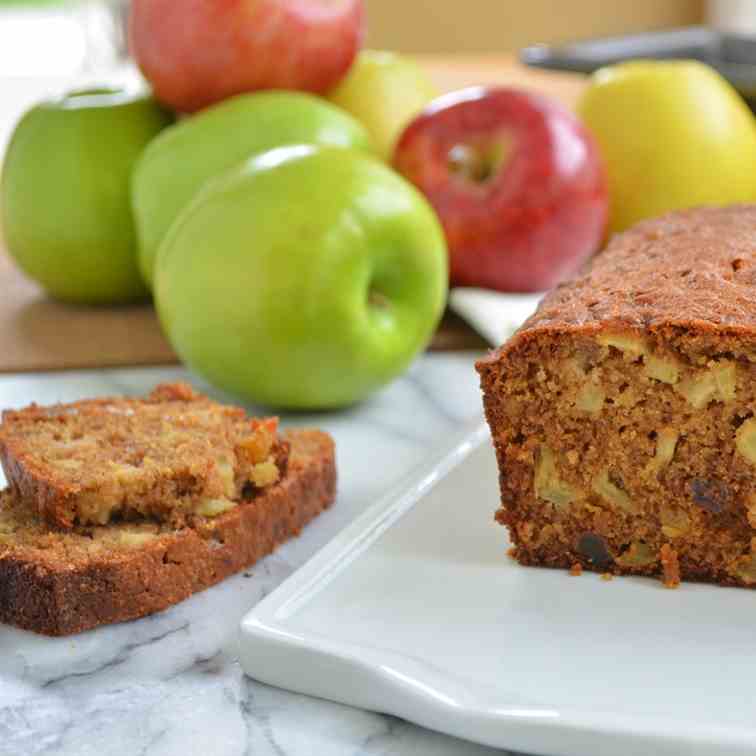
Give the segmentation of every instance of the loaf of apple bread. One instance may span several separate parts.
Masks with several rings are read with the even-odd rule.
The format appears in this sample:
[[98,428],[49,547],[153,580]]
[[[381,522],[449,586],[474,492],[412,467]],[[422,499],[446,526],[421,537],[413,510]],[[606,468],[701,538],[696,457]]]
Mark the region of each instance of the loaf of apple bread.
[[756,206],[693,209],[642,223],[614,239],[579,276],[555,289],[507,344],[478,363],[486,413],[499,463],[502,502],[495,519],[509,528],[513,555],[521,564],[593,570],[617,574],[660,575],[667,586],[676,586],[682,578],[736,586],[756,586]]

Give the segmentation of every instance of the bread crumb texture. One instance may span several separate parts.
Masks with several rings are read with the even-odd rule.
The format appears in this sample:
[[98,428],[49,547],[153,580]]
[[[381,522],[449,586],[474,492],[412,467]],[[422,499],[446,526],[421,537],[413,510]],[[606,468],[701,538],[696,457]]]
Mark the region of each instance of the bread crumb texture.
[[478,364],[486,411],[501,473],[501,506],[495,518],[509,529],[515,557],[521,564],[592,570],[605,574],[656,575],[671,589],[687,579],[744,587],[756,586],[756,206],[687,210],[644,223],[614,239],[580,276],[556,289],[508,343]]
[[327,434],[314,430],[297,430],[285,434],[279,441],[289,450],[286,473],[277,482],[232,506],[220,499],[202,515],[196,514],[179,525],[149,520],[111,522],[106,525],[77,525],[69,529],[53,529],[29,503],[19,498],[14,490],[0,491],[0,621],[46,635],[67,635],[109,623],[137,618],[159,611],[248,567],[293,536],[334,501],[336,486],[334,442]]
[[96,399],[45,407],[34,405],[19,411],[4,411],[0,431],[0,458],[10,485],[19,499],[34,503],[39,514],[51,525],[66,529],[78,525],[105,525],[116,519],[152,518],[179,526],[196,514],[203,516],[215,515],[277,482],[285,470],[286,451],[277,439],[277,418],[256,419],[247,417],[243,409],[218,404],[182,383],[160,385],[145,399],[119,398]]

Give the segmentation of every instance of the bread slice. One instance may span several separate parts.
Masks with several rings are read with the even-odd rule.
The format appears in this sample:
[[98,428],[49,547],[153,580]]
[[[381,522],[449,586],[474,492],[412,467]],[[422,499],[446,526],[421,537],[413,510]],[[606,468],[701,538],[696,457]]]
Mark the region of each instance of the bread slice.
[[555,289],[507,345],[478,363],[486,412],[498,458],[502,501],[496,520],[509,527],[515,558],[524,564],[569,568],[575,566],[618,574],[659,575],[667,586],[676,586],[682,578],[728,585],[756,588],[756,205],[688,210],[645,222],[615,238],[581,275]]
[[9,483],[19,499],[36,507],[40,515],[55,527],[70,528],[75,525],[106,524],[114,518],[152,517],[179,526],[193,513],[208,514],[230,509],[246,492],[275,483],[284,471],[287,451],[276,438],[277,419],[256,420],[248,418],[242,408],[221,405],[196,392],[186,384],[161,384],[146,399],[108,398],[4,412],[0,433],[0,459]]
[[0,621],[34,632],[55,636],[73,634],[101,625],[145,616],[170,606],[255,563],[281,543],[298,534],[303,526],[334,501],[336,478],[333,440],[326,434],[315,430],[296,430],[284,436],[291,449],[286,474],[278,483],[253,493],[252,498],[215,517],[194,516],[192,524],[177,529],[147,520],[53,532],[36,512],[10,490],[0,493]]

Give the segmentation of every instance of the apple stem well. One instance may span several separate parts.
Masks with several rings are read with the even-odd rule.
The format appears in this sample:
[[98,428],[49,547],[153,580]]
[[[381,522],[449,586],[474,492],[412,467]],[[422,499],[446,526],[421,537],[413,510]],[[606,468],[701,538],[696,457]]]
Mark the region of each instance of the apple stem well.
[[368,303],[370,307],[381,309],[388,309],[390,306],[390,300],[382,293],[372,288],[368,293]]
[[511,139],[502,137],[498,142],[484,145],[456,144],[448,152],[448,166],[450,173],[473,183],[483,184],[488,182],[496,176],[507,161],[513,147]]

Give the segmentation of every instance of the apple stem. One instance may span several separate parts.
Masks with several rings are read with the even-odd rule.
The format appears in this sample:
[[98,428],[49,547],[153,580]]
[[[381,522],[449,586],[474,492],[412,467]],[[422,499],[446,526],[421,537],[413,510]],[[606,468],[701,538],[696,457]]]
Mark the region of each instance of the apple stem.
[[478,147],[465,144],[458,144],[451,148],[448,154],[448,163],[450,172],[472,182],[482,184],[491,180],[499,171],[507,159],[511,150],[511,145],[508,140],[501,139],[488,147]]
[[490,168],[479,151],[474,149],[467,145],[459,144],[450,149],[448,157],[450,172],[463,178],[477,183],[481,183],[490,178]]
[[368,295],[368,302],[371,307],[386,309],[390,306],[390,300],[385,295],[378,291],[371,289]]

